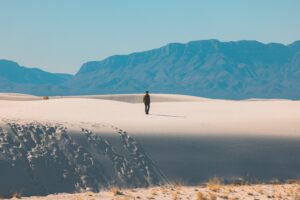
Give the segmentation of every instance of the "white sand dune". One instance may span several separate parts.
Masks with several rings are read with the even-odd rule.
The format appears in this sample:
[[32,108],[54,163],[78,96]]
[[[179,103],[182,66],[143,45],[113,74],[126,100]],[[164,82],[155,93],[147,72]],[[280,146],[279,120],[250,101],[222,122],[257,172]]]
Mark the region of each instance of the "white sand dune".
[[[278,100],[269,101],[259,100],[232,101],[226,100],[216,100],[178,95],[153,95],[153,102],[150,115],[144,115],[143,103],[135,103],[139,100],[142,101],[142,95],[103,95],[89,97],[57,98],[47,100],[23,102],[11,101],[0,101],[0,113],[3,118],[12,118],[32,120],[73,122],[106,123],[112,124],[125,129],[133,133],[147,133],[154,134],[169,133],[174,134],[178,133],[193,134],[210,134],[214,133],[221,134],[268,134],[287,137],[288,136],[299,136],[300,132],[300,127],[299,123],[300,116],[299,112],[300,106],[300,101]],[[166,101],[170,98],[170,102]]]
[[[111,95],[92,95],[70,96],[54,96],[48,97],[52,99],[73,98],[78,98],[83,99],[81,98],[90,99],[99,99],[117,101],[125,102],[130,103],[141,103],[141,94],[115,94]],[[151,101],[154,102],[198,102],[203,100],[207,100],[207,98],[203,98],[191,96],[182,95],[162,94],[152,94],[151,97]],[[43,100],[43,97],[25,94],[13,93],[0,93],[0,100],[18,101],[35,100]]]
[[241,179],[266,181],[276,178],[280,180],[295,179],[300,178],[300,161],[298,157],[300,150],[300,101],[278,100],[251,100],[239,101],[217,100],[186,96],[158,94],[152,95],[152,101],[150,115],[144,115],[144,106],[141,102],[142,94],[132,95],[107,95],[66,97],[55,97],[48,100],[29,101],[25,95],[23,102],[16,95],[8,100],[0,100],[0,178],[0,195],[8,196],[15,192],[20,192],[26,195],[42,195],[60,192],[98,191],[111,185],[118,185],[124,187],[141,187],[166,183],[179,180],[189,184],[199,184],[214,176],[218,176],[233,182]]
[[[114,95],[96,95],[76,96],[72,96],[69,98],[81,98],[98,99],[109,100],[125,102],[130,103],[141,103],[142,94],[116,94]],[[166,94],[152,94],[151,97],[151,101],[154,102],[198,102],[204,100],[208,100],[207,98],[203,98],[191,96],[182,95]]]
[[36,100],[40,100],[43,98],[31,95],[24,94],[14,93],[0,93],[0,100],[5,100],[20,101],[24,101],[28,100],[26,101]]

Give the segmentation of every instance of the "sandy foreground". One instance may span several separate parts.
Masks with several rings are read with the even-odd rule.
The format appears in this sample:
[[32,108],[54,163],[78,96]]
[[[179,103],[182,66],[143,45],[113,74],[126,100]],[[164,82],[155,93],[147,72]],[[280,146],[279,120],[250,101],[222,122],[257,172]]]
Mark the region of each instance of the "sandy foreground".
[[[300,101],[295,101],[275,99],[271,100],[255,99],[239,101],[218,100],[178,95],[152,94],[152,102],[149,116],[144,114],[144,106],[141,102],[142,94],[130,95],[110,95],[67,97],[53,97],[48,100],[28,95],[14,94],[0,94],[0,197],[10,197],[16,193],[22,196],[43,196],[59,193],[57,196],[46,196],[50,199],[196,199],[197,195],[207,199],[236,199],[300,199],[295,196],[298,185],[294,184],[272,185],[197,187],[187,187],[179,186],[144,189],[130,189],[121,191],[122,195],[113,195],[110,188],[107,192],[103,191],[114,186],[125,188],[140,188],[155,185],[169,185],[173,182],[180,182],[184,185],[199,185],[214,177],[221,177],[227,184],[241,182],[260,183],[274,180],[282,182],[293,179],[300,179]],[[78,192],[72,195],[60,193],[73,193]]]
[[253,199],[264,200],[272,199],[281,200],[300,200],[300,185],[296,184],[272,185],[262,185],[260,184],[248,186],[221,185],[211,184],[211,185],[198,187],[194,186],[190,187],[182,186],[165,186],[149,188],[126,189],[122,190],[115,188],[97,193],[88,192],[73,194],[63,194],[51,195],[44,197],[37,197],[21,198],[33,200],[39,199],[44,200],[52,200],[56,199],[61,200],[106,200],[134,200],[138,199],[177,200],[181,199],[184,200],[224,200],[228,199],[231,200],[255,200]]

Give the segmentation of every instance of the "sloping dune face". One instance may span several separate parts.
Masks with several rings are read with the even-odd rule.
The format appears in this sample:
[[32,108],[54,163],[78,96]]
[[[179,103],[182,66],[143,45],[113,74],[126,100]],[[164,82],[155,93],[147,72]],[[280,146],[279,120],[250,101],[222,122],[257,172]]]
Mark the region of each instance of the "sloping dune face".
[[110,129],[116,133],[109,138],[116,140],[120,145],[114,147],[105,136],[96,134],[89,130],[84,128],[73,130],[72,134],[69,133],[67,128],[60,124],[22,123],[12,122],[4,125],[0,130],[0,173],[1,177],[0,184],[0,194],[4,196],[8,197],[17,192],[21,192],[25,195],[44,195],[52,193],[63,192],[99,191],[112,185],[116,185],[126,187],[145,187],[164,183],[168,180],[163,173],[154,163],[137,142],[124,131],[115,127],[104,127]]
[[220,177],[229,182],[244,181],[266,181],[276,179],[283,180],[300,178],[300,159],[298,159],[300,152],[300,101],[277,100],[233,101],[213,100],[194,97],[171,95],[151,95],[152,99],[150,114],[145,116],[142,100],[143,94],[137,95],[86,96],[67,98],[59,97],[47,100],[29,101],[0,100],[0,196],[9,197],[14,193],[20,193],[24,195],[43,195],[60,192],[66,192],[97,191],[114,185],[122,187],[144,187],[178,181],[182,181],[188,185],[202,183],[215,176]]

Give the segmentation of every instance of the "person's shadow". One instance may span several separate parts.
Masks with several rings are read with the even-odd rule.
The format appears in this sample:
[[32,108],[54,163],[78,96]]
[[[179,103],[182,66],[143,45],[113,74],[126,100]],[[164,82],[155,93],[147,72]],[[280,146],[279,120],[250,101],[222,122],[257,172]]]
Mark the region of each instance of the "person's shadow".
[[164,117],[168,117],[181,118],[186,118],[186,116],[181,116],[173,115],[159,114],[150,114],[149,112],[149,115],[158,116]]

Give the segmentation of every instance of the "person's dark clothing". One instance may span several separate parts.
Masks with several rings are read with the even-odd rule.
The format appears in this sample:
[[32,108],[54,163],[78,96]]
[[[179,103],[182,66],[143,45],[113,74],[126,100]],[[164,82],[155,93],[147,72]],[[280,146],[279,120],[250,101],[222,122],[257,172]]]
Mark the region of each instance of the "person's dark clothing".
[[145,107],[145,113],[148,114],[149,114],[150,106],[150,95],[149,94],[145,94],[143,100]]
[[145,94],[143,100],[144,103],[146,104],[150,104],[150,95],[149,94]]
[[145,104],[145,113],[148,114],[149,114],[150,106],[150,104]]

